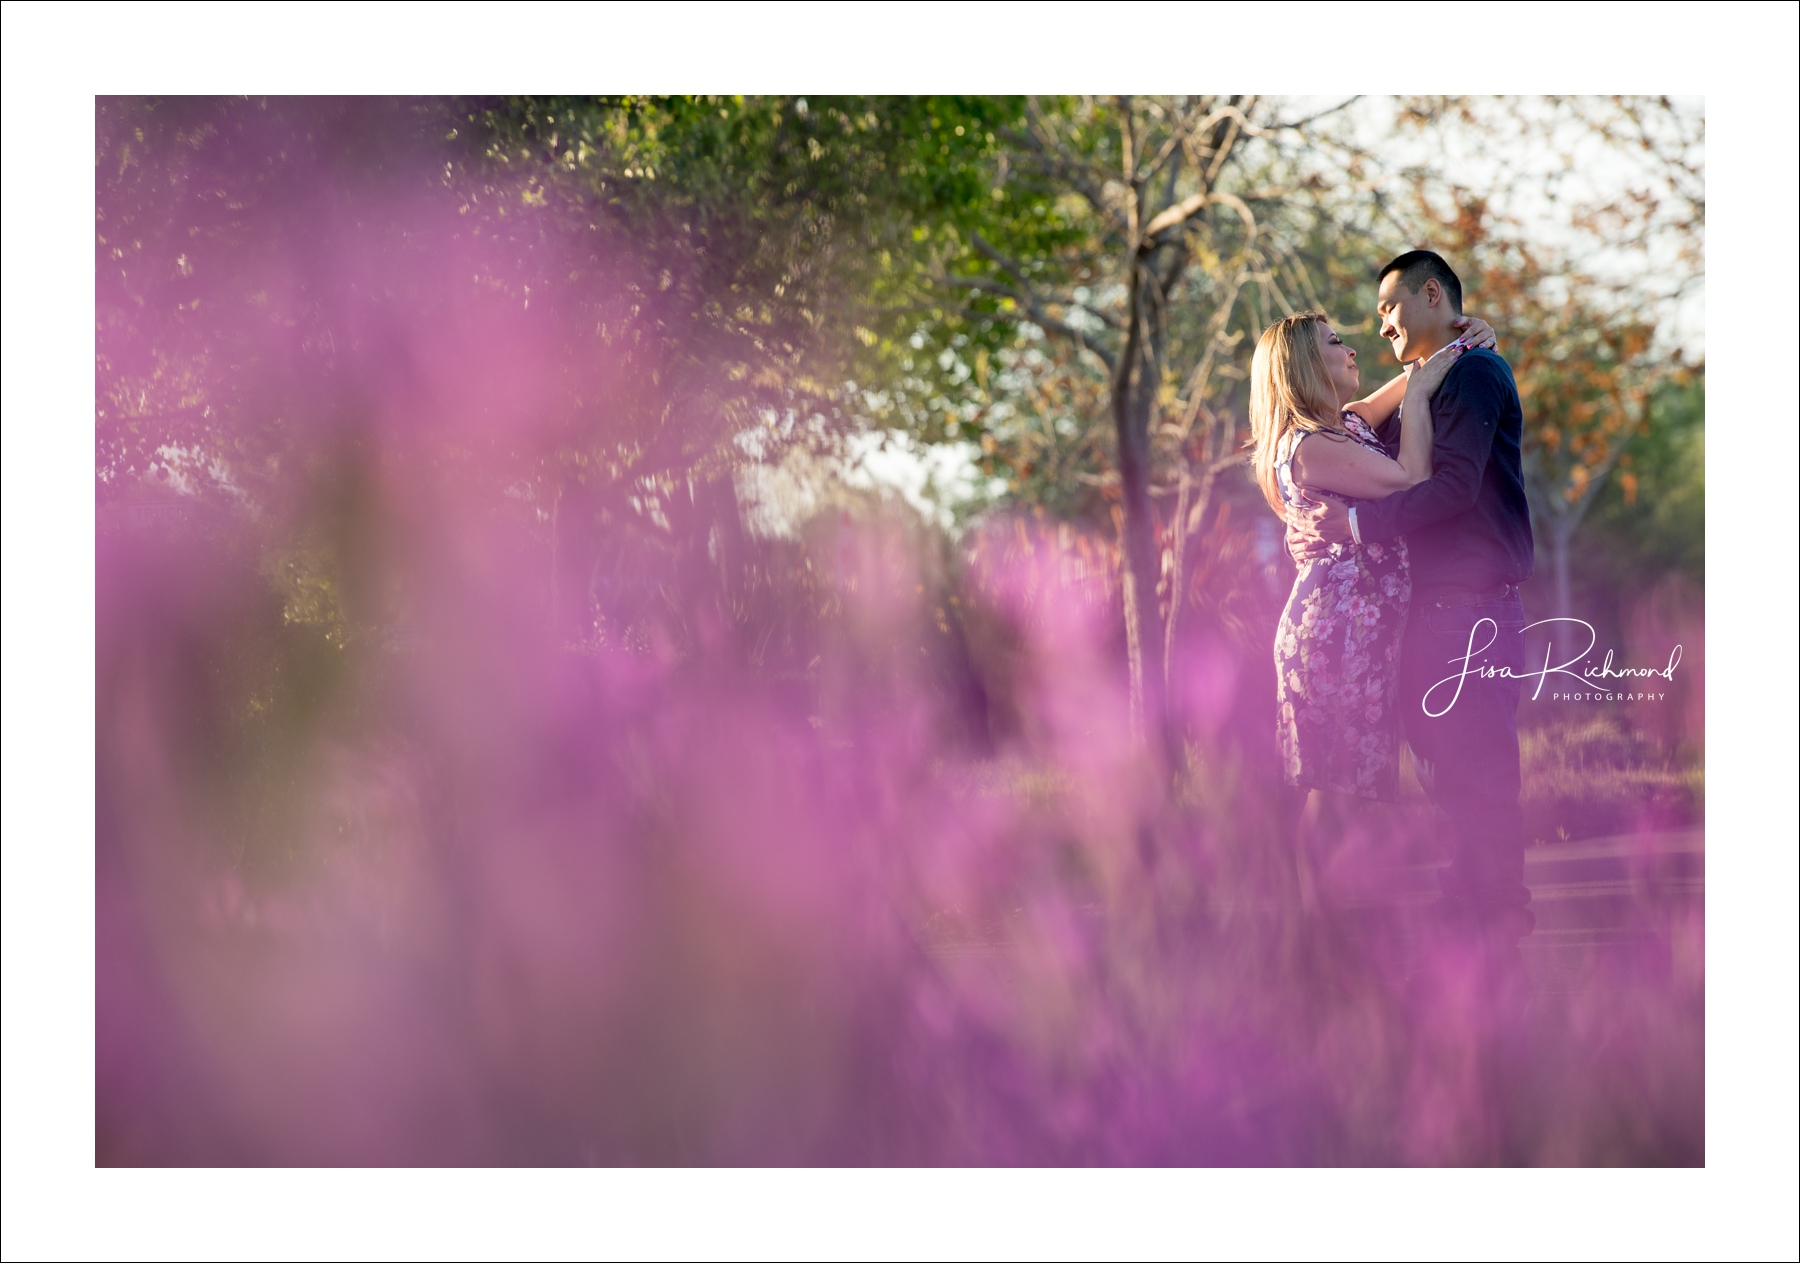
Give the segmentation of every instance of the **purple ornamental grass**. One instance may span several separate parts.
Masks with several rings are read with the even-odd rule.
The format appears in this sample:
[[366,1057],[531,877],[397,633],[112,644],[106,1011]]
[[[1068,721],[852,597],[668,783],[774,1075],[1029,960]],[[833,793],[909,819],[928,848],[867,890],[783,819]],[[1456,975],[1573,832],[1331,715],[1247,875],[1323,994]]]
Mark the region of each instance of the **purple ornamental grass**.
[[[1336,898],[1339,888],[1377,891],[1404,838],[1352,839],[1329,881],[1301,863],[1275,756],[1268,640],[1247,649],[1201,619],[1175,648],[1174,695],[1190,758],[1168,782],[1131,735],[1110,544],[1018,517],[978,525],[947,568],[917,527],[879,516],[841,520],[794,579],[791,542],[745,539],[732,559],[700,504],[714,450],[662,452],[655,485],[600,471],[601,456],[642,450],[642,412],[705,414],[704,392],[657,398],[646,366],[594,351],[595,310],[623,312],[602,271],[579,299],[466,285],[468,276],[508,276],[508,242],[474,239],[426,203],[265,241],[253,268],[271,309],[324,303],[331,348],[306,323],[273,317],[248,330],[232,386],[279,421],[289,447],[256,475],[255,502],[163,530],[102,523],[97,561],[97,1161],[103,1164],[1244,1164],[1699,1161],[1698,1136],[1666,1122],[1693,1114],[1700,974],[1694,957],[1659,991],[1621,985],[1496,1004],[1475,962],[1449,942],[1416,946],[1403,910]],[[530,471],[581,470],[641,500],[596,529],[620,581],[554,588],[541,503],[506,492]],[[327,575],[281,568],[294,540]],[[573,641],[558,607],[590,620]]]

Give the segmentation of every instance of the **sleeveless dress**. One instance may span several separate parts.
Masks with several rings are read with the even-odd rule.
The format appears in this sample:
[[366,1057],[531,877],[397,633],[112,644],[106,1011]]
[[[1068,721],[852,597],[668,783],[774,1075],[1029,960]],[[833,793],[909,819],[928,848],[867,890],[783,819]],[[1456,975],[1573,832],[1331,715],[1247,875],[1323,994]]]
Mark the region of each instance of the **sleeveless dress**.
[[[1398,669],[1412,585],[1404,540],[1385,543],[1334,544],[1327,555],[1302,564],[1279,624],[1274,650],[1278,681],[1279,738],[1287,783],[1295,788],[1332,790],[1389,802],[1397,795],[1399,730],[1397,702]],[[1293,484],[1291,462],[1304,432],[1288,433],[1277,451],[1275,470],[1280,494],[1287,503],[1314,503]],[[1373,431],[1355,412],[1345,411],[1340,416],[1350,439],[1387,457]]]

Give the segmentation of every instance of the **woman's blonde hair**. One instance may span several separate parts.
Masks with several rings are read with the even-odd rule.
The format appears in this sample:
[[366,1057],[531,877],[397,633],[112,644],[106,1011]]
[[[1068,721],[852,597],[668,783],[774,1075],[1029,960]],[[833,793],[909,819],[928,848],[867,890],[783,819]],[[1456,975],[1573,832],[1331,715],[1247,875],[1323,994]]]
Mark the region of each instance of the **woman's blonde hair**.
[[1276,453],[1289,431],[1341,431],[1337,393],[1326,369],[1314,326],[1328,321],[1322,312],[1304,312],[1277,321],[1262,332],[1255,349],[1250,374],[1250,416],[1253,447],[1252,468],[1267,501],[1278,514],[1285,510],[1275,474]]

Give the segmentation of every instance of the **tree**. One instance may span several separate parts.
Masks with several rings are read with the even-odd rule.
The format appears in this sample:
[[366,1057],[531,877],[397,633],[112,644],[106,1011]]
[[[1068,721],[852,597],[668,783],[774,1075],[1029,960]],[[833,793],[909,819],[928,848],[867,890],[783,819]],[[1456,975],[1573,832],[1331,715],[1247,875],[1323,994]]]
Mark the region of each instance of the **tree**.
[[[973,157],[992,142],[991,127],[1008,107],[985,98],[676,97],[672,98],[530,98],[489,105],[482,116],[485,165],[502,196],[548,216],[547,232],[566,241],[592,241],[599,256],[634,260],[634,312],[670,311],[660,334],[659,395],[692,396],[684,408],[707,433],[705,456],[692,444],[664,450],[633,443],[625,460],[616,426],[586,431],[612,445],[606,453],[587,448],[591,440],[572,433],[534,482],[549,512],[552,541],[585,529],[588,539],[574,551],[588,568],[609,563],[595,520],[627,520],[647,488],[661,514],[690,513],[698,473],[713,530],[689,531],[690,545],[737,556],[716,562],[725,572],[741,568],[744,549],[733,472],[796,445],[829,445],[853,424],[842,383],[865,367],[875,306],[929,210],[953,220],[985,192]],[[741,592],[728,599],[745,616]]]
[[[104,504],[154,476],[263,514],[315,592],[333,586],[313,572],[345,562],[306,518],[337,513],[307,489],[356,487],[349,465],[370,460],[373,416],[400,399],[472,422],[454,437],[439,428],[432,467],[460,470],[477,501],[534,521],[543,538],[549,617],[576,638],[590,630],[591,598],[611,569],[716,564],[724,576],[745,566],[733,478],[736,468],[848,424],[836,394],[857,343],[848,335],[885,254],[910,239],[910,210],[958,201],[959,158],[939,135],[952,112],[974,124],[985,101],[687,97],[362,101],[235,98],[101,100],[97,120],[97,493]],[[434,321],[456,330],[459,311],[514,339],[514,355],[475,345],[461,352],[463,376],[513,380],[517,391],[464,391],[447,409],[418,395],[424,379],[403,369]],[[987,130],[957,125],[977,145]]]
[[[948,228],[923,260],[928,278],[956,303],[918,323],[910,345],[937,356],[948,377],[913,382],[916,396],[936,389],[948,423],[935,425],[929,409],[916,409],[907,419],[939,436],[976,438],[990,463],[1003,457],[1016,484],[1034,480],[1045,494],[1116,507],[1134,722],[1139,732],[1175,747],[1166,698],[1192,538],[1205,518],[1217,476],[1237,461],[1238,426],[1222,404],[1221,384],[1254,342],[1236,322],[1319,302],[1303,259],[1267,222],[1291,216],[1327,183],[1305,160],[1311,118],[1283,123],[1273,105],[1251,96],[1028,100],[1017,123],[998,129],[988,213]],[[1158,523],[1157,500],[1171,502]]]

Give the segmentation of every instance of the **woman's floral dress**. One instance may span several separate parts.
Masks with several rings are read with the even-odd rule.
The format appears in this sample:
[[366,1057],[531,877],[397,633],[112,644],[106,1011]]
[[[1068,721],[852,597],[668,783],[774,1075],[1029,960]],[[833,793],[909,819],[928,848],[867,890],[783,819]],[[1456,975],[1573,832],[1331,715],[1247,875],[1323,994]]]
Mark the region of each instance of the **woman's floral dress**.
[[[1302,564],[1279,625],[1274,650],[1278,681],[1279,735],[1287,782],[1301,790],[1319,788],[1390,802],[1396,797],[1398,769],[1397,674],[1412,583],[1403,539],[1386,544],[1345,542],[1331,546],[1329,554]],[[1288,503],[1312,503],[1292,482],[1291,460],[1304,432],[1292,431],[1277,452],[1276,473],[1281,494]],[[1344,411],[1341,420],[1351,439],[1374,451],[1387,455],[1372,430],[1355,412]]]

